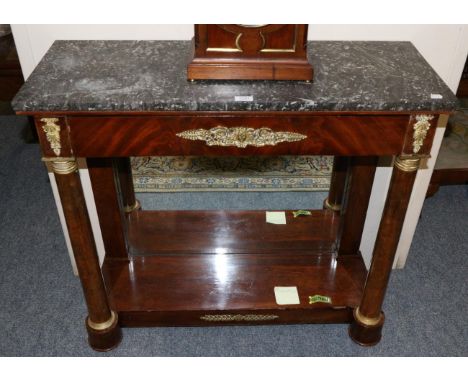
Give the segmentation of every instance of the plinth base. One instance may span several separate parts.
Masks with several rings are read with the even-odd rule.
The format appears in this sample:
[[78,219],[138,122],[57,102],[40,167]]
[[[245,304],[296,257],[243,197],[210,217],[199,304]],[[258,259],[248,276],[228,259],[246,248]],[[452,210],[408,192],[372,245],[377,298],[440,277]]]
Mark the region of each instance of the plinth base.
[[384,315],[382,311],[381,316],[377,323],[372,325],[368,325],[362,322],[356,315],[357,307],[353,312],[353,322],[350,324],[348,333],[351,339],[358,344],[362,346],[373,346],[380,342],[381,338],[381,334],[384,322]]
[[86,318],[86,327],[88,334],[88,342],[92,349],[103,352],[109,351],[117,347],[121,341],[122,337],[121,329],[119,325],[118,320],[117,313],[114,313],[115,317],[114,321],[111,326],[105,329],[101,330],[97,330],[90,327],[88,318]]

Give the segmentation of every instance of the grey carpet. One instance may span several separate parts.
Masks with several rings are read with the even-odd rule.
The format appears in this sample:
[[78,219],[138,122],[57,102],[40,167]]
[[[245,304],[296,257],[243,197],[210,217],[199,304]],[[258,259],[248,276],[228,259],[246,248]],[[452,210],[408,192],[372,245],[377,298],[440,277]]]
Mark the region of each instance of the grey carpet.
[[[363,348],[356,345],[348,338],[346,325],[307,325],[195,328],[157,328],[123,329],[124,338],[119,348],[104,355],[127,356],[394,356],[468,356],[468,306],[467,301],[468,241],[466,231],[468,211],[468,188],[461,186],[444,187],[432,198],[426,201],[406,268],[393,273],[391,279],[384,308],[387,318],[381,343],[372,348]],[[24,144],[20,137],[26,119],[14,117],[0,117],[0,356],[86,356],[103,355],[89,350],[84,325],[86,312],[78,279],[72,273],[46,172],[40,161],[39,146]],[[245,196],[219,195],[215,203],[212,194],[192,195],[186,204],[202,208],[223,206],[230,208],[297,208],[318,202],[319,195],[301,193],[269,194],[252,194],[248,201]],[[161,207],[185,208],[178,194],[166,196],[154,202]]]

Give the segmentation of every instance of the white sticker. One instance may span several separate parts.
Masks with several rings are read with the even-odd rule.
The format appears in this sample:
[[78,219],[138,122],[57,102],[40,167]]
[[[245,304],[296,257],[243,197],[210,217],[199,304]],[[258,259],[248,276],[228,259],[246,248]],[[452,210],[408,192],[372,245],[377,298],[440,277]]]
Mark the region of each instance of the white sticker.
[[267,211],[266,214],[266,221],[267,223],[276,224],[286,224],[286,215],[284,211],[274,211],[276,212]]
[[278,305],[287,305],[300,304],[300,302],[297,287],[293,286],[294,287],[274,287],[275,298]]
[[441,99],[444,97],[440,94],[432,94],[431,92],[431,99]]
[[235,101],[238,102],[252,102],[253,100],[253,96],[249,95],[251,96],[235,96]]

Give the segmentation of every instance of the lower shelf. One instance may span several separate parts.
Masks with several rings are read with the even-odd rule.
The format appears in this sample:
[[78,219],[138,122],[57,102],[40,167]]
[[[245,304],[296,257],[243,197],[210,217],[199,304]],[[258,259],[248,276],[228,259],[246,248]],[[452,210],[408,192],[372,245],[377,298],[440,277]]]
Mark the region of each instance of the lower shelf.
[[[135,211],[128,215],[128,237],[131,250],[129,261],[106,258],[103,271],[112,309],[118,312],[120,324],[124,326],[168,326],[301,323],[350,322],[353,308],[359,304],[366,275],[366,270],[360,255],[336,258],[335,245],[340,216],[328,210],[312,211],[311,215],[294,218],[291,211],[286,211],[286,225],[266,224],[265,211]],[[297,287],[300,303],[292,305],[277,305],[274,287]],[[330,297],[331,303],[320,302],[309,304],[309,296],[316,295]]]
[[[103,269],[112,308],[119,313],[121,325],[128,326],[243,324],[305,323],[310,322],[348,322],[351,318],[351,308],[359,304],[366,273],[361,256],[351,256],[336,258],[330,255],[248,255],[206,254],[204,255],[166,256],[147,256],[135,257],[129,261],[106,261]],[[275,286],[296,286],[301,304],[293,305],[277,305],[274,290]],[[309,296],[321,295],[330,297],[331,303],[320,303],[309,304]]]

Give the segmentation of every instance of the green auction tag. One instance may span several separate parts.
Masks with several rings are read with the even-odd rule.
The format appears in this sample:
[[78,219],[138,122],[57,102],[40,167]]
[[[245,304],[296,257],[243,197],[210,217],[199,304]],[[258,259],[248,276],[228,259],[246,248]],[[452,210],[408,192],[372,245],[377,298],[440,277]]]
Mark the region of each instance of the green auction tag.
[[293,211],[293,217],[295,218],[299,216],[304,216],[311,215],[311,211],[303,210],[296,210],[298,211]]
[[312,304],[320,302],[324,303],[328,303],[331,304],[332,302],[331,298],[327,296],[319,295],[315,295],[313,296],[309,296],[309,304]]

